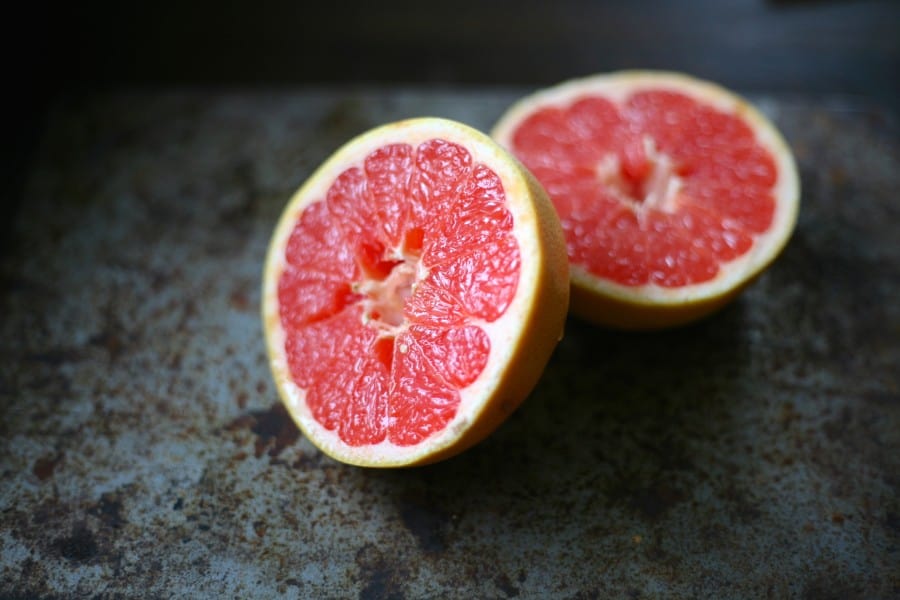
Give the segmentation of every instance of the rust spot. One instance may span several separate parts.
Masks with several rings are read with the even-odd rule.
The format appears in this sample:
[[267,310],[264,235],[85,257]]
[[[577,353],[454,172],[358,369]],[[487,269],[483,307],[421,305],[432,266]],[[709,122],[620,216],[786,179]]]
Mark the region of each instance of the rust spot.
[[34,581],[45,576],[40,562],[30,557],[24,560],[21,564],[19,573],[20,581],[27,582]]
[[399,508],[401,519],[405,527],[415,538],[418,544],[423,551],[430,554],[437,554],[443,552],[446,547],[445,532],[446,526],[450,519],[449,515],[438,509],[430,502],[405,501]]
[[123,350],[123,344],[121,338],[112,331],[107,330],[93,336],[87,341],[90,345],[102,348],[106,350],[108,354],[110,363],[114,363],[118,360]]
[[288,512],[284,512],[282,515],[285,521],[296,531],[300,525],[300,521],[292,514]]
[[843,525],[847,517],[840,512],[836,512],[831,515],[831,521],[836,524]]
[[318,452],[310,454],[304,453],[299,455],[291,465],[292,468],[297,469],[317,468],[321,463],[322,456]]
[[248,310],[250,307],[250,303],[246,293],[243,289],[237,287],[231,294],[229,298],[230,305],[235,309],[243,312]]
[[122,503],[119,497],[112,493],[104,493],[96,504],[88,510],[88,513],[99,518],[104,525],[113,529],[118,529],[127,523],[121,514],[122,508]]
[[267,390],[267,385],[265,381],[261,380],[259,380],[256,385],[256,390],[258,394],[264,394]]
[[52,476],[56,468],[63,458],[65,454],[61,453],[56,453],[58,454],[45,456],[40,458],[34,463],[32,471],[35,476],[41,481],[45,481]]
[[260,520],[256,520],[258,521],[254,521],[252,525],[255,533],[259,538],[264,537],[267,529],[267,526],[265,522]]
[[836,185],[841,185],[846,183],[847,179],[847,174],[845,170],[838,166],[836,166],[829,169],[828,174],[830,178],[832,183]]
[[65,518],[71,514],[71,507],[60,502],[55,498],[48,498],[33,509],[30,516],[31,524],[35,526],[45,526],[52,521],[57,522]]
[[224,427],[229,431],[248,429],[258,436],[254,445],[254,457],[259,458],[266,454],[271,457],[276,457],[287,447],[293,444],[299,438],[299,430],[281,403],[276,403],[266,410],[250,412],[237,418]]
[[364,583],[360,590],[358,598],[362,600],[389,598],[405,598],[401,583],[409,576],[404,570],[391,563],[374,544],[367,544],[358,550],[355,559],[360,571],[360,583]]
[[510,598],[519,596],[519,589],[515,586],[510,578],[504,572],[494,579],[494,583],[507,598]]
[[243,391],[237,395],[236,400],[237,404],[239,408],[244,409],[246,406],[248,399],[248,394]]
[[79,523],[74,526],[70,535],[59,539],[55,542],[53,546],[60,556],[74,562],[85,562],[95,557],[99,551],[97,542],[91,530],[83,523]]
[[283,405],[279,403],[274,405],[267,411],[258,411],[253,413],[257,420],[251,430],[259,437],[256,444],[255,457],[259,457],[265,448],[271,446],[268,453],[270,457],[278,456],[286,447],[293,444],[299,438],[299,431],[295,424],[288,414]]
[[795,410],[794,404],[791,402],[786,402],[782,407],[779,417],[779,421],[784,429],[788,429],[793,422],[801,417],[801,414]]
[[238,417],[225,426],[226,431],[235,431],[252,427],[255,422],[255,420],[253,416],[249,414],[245,414]]

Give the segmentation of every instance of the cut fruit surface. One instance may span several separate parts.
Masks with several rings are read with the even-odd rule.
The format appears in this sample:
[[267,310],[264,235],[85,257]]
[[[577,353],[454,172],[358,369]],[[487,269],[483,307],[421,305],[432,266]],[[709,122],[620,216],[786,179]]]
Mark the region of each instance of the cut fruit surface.
[[452,455],[479,441],[499,425],[531,390],[562,333],[568,302],[568,266],[561,226],[543,189],[521,165],[488,137],[462,124],[426,117],[382,126],[349,142],[316,171],[289,202],[270,241],[263,281],[263,317],[272,372],[284,404],[309,440],[335,459],[362,466],[400,466],[432,462]]
[[518,102],[502,117],[493,130],[493,137],[515,154],[545,187],[559,214],[564,230],[571,267],[573,312],[598,324],[629,329],[645,329],[672,326],[698,319],[727,303],[777,256],[793,232],[799,204],[799,181],[793,155],[774,126],[747,102],[719,86],[675,73],[634,71],[588,77],[543,90]]

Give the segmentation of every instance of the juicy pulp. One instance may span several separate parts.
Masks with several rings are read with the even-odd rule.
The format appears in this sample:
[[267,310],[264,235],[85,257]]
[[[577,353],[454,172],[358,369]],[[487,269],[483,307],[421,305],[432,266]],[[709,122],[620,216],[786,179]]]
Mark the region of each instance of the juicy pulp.
[[362,163],[346,169],[334,180],[325,197],[306,206],[296,223],[285,248],[285,265],[277,284],[280,323],[285,333],[285,350],[292,379],[306,391],[305,401],[314,419],[350,446],[388,442],[402,446],[413,445],[444,429],[457,413],[461,390],[476,380],[484,369],[490,353],[490,340],[481,326],[502,316],[515,295],[520,271],[520,256],[502,183],[494,170],[473,161],[469,152],[459,145],[435,138],[414,148],[407,144],[388,144],[369,154]]
[[545,187],[558,212],[564,230],[570,261],[595,275],[626,286],[653,284],[671,288],[706,282],[717,277],[722,264],[742,256],[753,247],[755,237],[771,228],[775,211],[773,188],[778,177],[774,157],[757,141],[751,128],[737,115],[725,113],[681,93],[664,90],[635,91],[621,103],[587,93],[563,106],[549,106],[534,111],[512,131],[512,150]]

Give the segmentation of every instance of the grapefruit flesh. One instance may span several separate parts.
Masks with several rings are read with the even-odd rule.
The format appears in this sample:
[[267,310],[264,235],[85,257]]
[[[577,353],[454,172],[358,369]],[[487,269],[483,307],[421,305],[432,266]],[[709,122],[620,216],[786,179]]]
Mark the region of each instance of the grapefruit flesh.
[[263,313],[273,373],[286,406],[309,439],[331,456],[349,463],[372,466],[395,466],[431,462],[454,454],[484,438],[526,396],[560,336],[568,300],[567,267],[561,229],[547,197],[522,166],[485,136],[457,123],[436,119],[420,119],[384,126],[350,142],[312,176],[290,202],[272,239],[265,272]]
[[773,125],[745,101],[718,86],[673,73],[627,72],[578,80],[539,93],[518,103],[498,122],[493,135],[515,153],[545,187],[561,218],[572,268],[573,311],[600,324],[625,328],[654,328],[680,324],[703,316],[725,304],[772,260],[786,243],[796,221],[799,187],[793,156]]

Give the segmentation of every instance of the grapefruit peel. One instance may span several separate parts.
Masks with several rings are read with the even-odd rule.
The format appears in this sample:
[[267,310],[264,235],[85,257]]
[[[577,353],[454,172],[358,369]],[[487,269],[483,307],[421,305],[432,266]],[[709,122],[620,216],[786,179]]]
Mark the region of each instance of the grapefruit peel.
[[731,301],[769,266],[785,247],[794,229],[799,211],[800,183],[795,160],[787,143],[773,124],[749,102],[721,86],[680,73],[660,71],[622,71],[614,73],[595,75],[569,81],[534,93],[517,101],[501,117],[490,133],[500,144],[515,153],[513,139],[516,129],[528,116],[545,107],[565,109],[581,98],[599,96],[621,106],[635,93],[647,90],[661,90],[681,94],[728,115],[735,115],[751,128],[758,144],[770,154],[776,166],[777,179],[772,189],[775,209],[771,225],[766,232],[756,236],[749,251],[730,261],[721,263],[718,275],[710,281],[678,287],[665,287],[652,282],[640,285],[625,285],[594,274],[580,264],[570,263],[571,286],[571,312],[598,325],[627,330],[650,330],[677,326],[698,320],[720,309]]
[[[272,236],[265,261],[261,307],[270,367],[282,402],[308,440],[332,458],[349,464],[372,467],[399,467],[426,464],[449,458],[481,441],[501,424],[519,405],[534,387],[563,331],[568,305],[570,288],[565,243],[557,215],[540,184],[519,162],[487,136],[455,121],[429,117],[402,121],[384,125],[358,136],[341,147],[312,174],[287,203]],[[360,166],[371,153],[390,144],[407,144],[415,148],[430,140],[442,140],[462,146],[471,153],[472,163],[486,165],[500,178],[513,221],[512,235],[518,244],[520,255],[520,270],[515,293],[505,312],[493,321],[476,323],[487,335],[491,346],[485,366],[475,381],[459,390],[460,400],[456,413],[444,428],[416,445],[397,446],[387,439],[380,443],[352,447],[314,418],[306,402],[306,391],[294,382],[285,352],[286,334],[279,316],[278,281],[286,265],[285,250],[293,229],[307,207],[324,200],[331,185],[349,167]],[[421,281],[422,273],[406,278],[407,288],[417,276]],[[390,295],[391,291],[381,288],[381,293]]]

